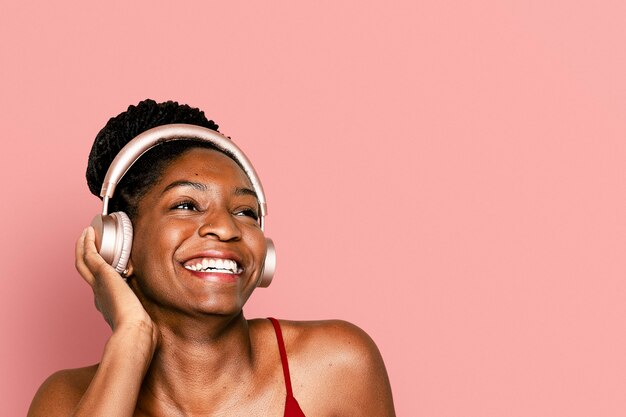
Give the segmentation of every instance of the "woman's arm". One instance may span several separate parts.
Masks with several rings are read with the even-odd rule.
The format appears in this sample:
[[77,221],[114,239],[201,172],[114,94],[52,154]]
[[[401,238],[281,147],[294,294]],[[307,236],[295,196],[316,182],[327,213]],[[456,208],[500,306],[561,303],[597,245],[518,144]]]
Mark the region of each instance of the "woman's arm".
[[107,264],[97,252],[94,243],[94,233],[92,228],[88,228],[77,241],[76,250],[76,267],[81,275],[93,289],[97,307],[114,330],[105,347],[101,362],[90,381],[86,382],[81,372],[71,371],[63,371],[53,375],[41,386],[32,403],[28,415],[29,417],[82,416],[97,417],[102,416],[131,417],[135,409],[140,386],[151,361],[156,346],[158,333],[156,327],[133,292],[112,267]]
[[[28,417],[109,416],[133,416],[140,387],[152,354],[152,331],[142,326],[119,328],[108,340],[101,361],[94,375],[85,369],[79,370],[62,371],[54,374],[44,382],[35,396],[28,413]],[[92,374],[91,380],[84,374]]]

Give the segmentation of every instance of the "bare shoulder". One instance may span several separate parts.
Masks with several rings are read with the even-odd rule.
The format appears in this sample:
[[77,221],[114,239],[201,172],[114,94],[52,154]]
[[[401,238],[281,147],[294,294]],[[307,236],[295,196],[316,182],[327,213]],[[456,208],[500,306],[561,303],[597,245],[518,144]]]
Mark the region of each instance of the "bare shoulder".
[[310,414],[319,415],[365,415],[394,416],[390,384],[382,357],[375,343],[367,333],[356,325],[339,320],[305,322],[291,321],[280,321],[287,352],[295,395],[307,413],[306,407],[310,407]]
[[69,415],[79,402],[87,389],[97,370],[98,365],[74,369],[62,370],[53,374],[45,380],[36,393],[28,412],[28,417],[47,416],[45,417],[64,416]]
[[333,358],[335,362],[339,362],[348,365],[367,365],[381,357],[376,345],[370,336],[363,330],[354,324],[340,320],[325,320],[323,321],[281,321],[286,344],[290,346],[294,353],[321,358]]

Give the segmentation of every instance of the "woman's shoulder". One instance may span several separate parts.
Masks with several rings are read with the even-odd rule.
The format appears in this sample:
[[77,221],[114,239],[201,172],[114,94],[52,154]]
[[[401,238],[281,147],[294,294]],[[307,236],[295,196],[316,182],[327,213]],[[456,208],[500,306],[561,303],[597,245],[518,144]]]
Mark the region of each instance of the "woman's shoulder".
[[[288,356],[291,361],[291,355],[309,355],[326,357],[333,356],[338,356],[346,360],[355,359],[361,359],[369,354],[378,354],[378,350],[372,338],[361,328],[347,321],[339,320],[297,321],[278,319]],[[266,331],[273,333],[269,320],[261,319],[250,320],[256,325],[265,327]]]
[[[304,408],[307,403],[310,411],[315,407],[314,414],[325,415],[359,415],[363,410],[362,406],[370,404],[375,410],[392,406],[389,383],[383,360],[376,345],[370,336],[358,326],[342,320],[300,321],[279,320],[285,345],[294,392],[295,396]],[[378,415],[390,415],[381,411]],[[332,400],[320,402],[321,398]],[[348,397],[352,401],[345,401]]]
[[332,353],[347,358],[354,355],[359,357],[372,351],[378,351],[372,338],[361,328],[347,321],[339,320],[299,321],[280,320],[280,322],[286,345],[291,347],[295,351],[312,351],[325,356]]
[[65,415],[75,408],[78,403],[87,389],[97,370],[98,365],[93,365],[87,367],[57,371],[45,380],[36,393],[29,410],[28,416],[35,416],[44,415],[48,416]]
[[373,371],[377,372],[384,368],[382,358],[374,341],[364,330],[352,323],[341,320],[324,320],[320,321],[281,321],[288,353],[293,352],[293,360],[295,364],[305,366],[312,359],[327,376],[334,373],[340,378],[351,376],[358,379],[365,376]]

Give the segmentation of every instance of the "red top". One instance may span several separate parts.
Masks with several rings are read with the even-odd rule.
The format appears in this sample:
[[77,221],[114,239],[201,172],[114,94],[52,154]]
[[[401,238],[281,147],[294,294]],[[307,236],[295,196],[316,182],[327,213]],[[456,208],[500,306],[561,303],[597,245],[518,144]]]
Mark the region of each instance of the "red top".
[[290,377],[288,362],[285,347],[279,322],[274,318],[269,318],[272,323],[275,331],[279,349],[286,388],[287,396],[286,394],[285,410],[284,417],[306,417],[302,411],[297,401],[293,395]]

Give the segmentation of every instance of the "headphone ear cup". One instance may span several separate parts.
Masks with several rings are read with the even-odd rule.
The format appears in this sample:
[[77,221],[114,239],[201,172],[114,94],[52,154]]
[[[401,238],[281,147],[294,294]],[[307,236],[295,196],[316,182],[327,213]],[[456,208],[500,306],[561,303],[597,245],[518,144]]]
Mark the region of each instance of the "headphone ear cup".
[[266,242],[267,250],[264,265],[263,271],[259,280],[257,284],[258,287],[268,287],[271,283],[273,279],[275,273],[276,267],[276,253],[275,246],[272,240],[266,237]]
[[125,270],[129,260],[132,246],[133,235],[132,224],[129,217],[123,212],[115,212],[108,215],[99,215],[95,216],[91,224],[94,227],[96,248],[105,261],[114,267],[117,272],[121,273]]
[[[116,218],[116,233],[122,235],[121,243],[119,245],[119,257],[116,256],[115,261],[112,265],[119,274],[123,273],[126,269],[130,256],[133,239],[133,229],[131,220],[126,213],[120,211],[110,214]],[[118,253],[116,247],[116,255]]]

